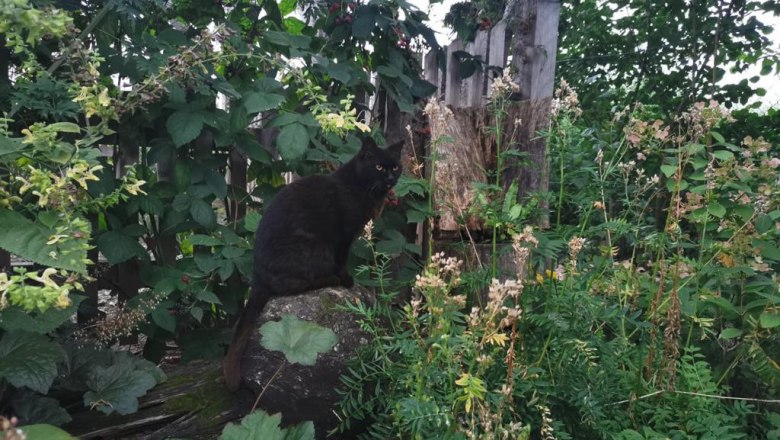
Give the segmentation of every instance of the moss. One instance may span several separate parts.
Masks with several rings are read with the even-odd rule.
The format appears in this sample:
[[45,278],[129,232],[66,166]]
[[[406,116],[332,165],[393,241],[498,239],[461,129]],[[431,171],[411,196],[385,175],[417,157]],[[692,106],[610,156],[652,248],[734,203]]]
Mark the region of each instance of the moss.
[[[199,421],[204,428],[214,426],[220,423],[220,414],[234,405],[235,401],[235,396],[227,390],[219,379],[222,370],[210,371],[203,377],[198,379],[203,380],[203,384],[195,391],[172,398],[164,404],[166,410],[172,412],[197,412]],[[182,375],[171,380],[181,384],[192,383],[192,378]]]

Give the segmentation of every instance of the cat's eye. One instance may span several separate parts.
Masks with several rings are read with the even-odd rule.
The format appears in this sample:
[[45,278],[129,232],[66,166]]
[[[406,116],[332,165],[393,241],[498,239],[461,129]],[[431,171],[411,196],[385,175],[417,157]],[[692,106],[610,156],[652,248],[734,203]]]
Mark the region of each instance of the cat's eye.
[[379,171],[383,171],[383,169],[384,169],[382,165],[377,165],[379,164],[375,165],[375,168]]
[[393,166],[392,171],[398,171],[399,167],[400,166],[397,165]]

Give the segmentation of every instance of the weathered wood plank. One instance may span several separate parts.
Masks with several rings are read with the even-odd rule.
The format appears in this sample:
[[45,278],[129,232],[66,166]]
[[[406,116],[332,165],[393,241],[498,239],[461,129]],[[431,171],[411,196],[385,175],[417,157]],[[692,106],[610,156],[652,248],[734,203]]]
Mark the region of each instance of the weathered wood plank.
[[[501,20],[490,30],[489,43],[489,53],[487,61],[489,67],[499,67],[502,71],[506,64],[507,58],[506,49],[506,35],[507,25],[505,20]],[[489,97],[492,91],[492,81],[496,76],[500,76],[501,73],[489,68],[487,81],[486,94]]]
[[[471,77],[466,80],[468,83],[466,101],[466,106],[471,107],[482,107],[486,102],[485,98],[486,86],[486,73],[481,70],[474,73]],[[488,61],[488,49],[489,35],[488,31],[479,31],[476,36],[474,42],[469,44],[468,52],[473,55],[479,57],[483,61]]]
[[456,107],[460,107],[461,91],[462,84],[460,72],[460,66],[458,61],[453,54],[453,53],[463,49],[463,43],[459,40],[454,40],[449,46],[447,50],[447,66],[445,90],[445,103],[450,106]]
[[434,95],[438,99],[441,95],[442,89],[438,59],[438,52],[435,50],[430,50],[424,57],[423,70],[424,68],[424,79],[438,88]]

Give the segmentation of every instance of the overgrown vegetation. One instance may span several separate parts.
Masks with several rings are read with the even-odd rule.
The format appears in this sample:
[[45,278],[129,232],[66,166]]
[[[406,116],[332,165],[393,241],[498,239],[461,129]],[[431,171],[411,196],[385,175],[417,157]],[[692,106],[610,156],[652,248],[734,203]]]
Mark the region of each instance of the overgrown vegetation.
[[[472,236],[464,225],[462,250],[488,244],[491,258],[466,266],[451,256],[436,253],[416,264],[423,248],[405,239],[406,226],[435,216],[436,167],[447,159],[436,155],[437,138],[430,141],[427,178],[421,156],[410,161],[392,200],[354,250],[357,281],[378,291],[378,303],[348,305],[373,339],[344,381],[343,427],[366,422],[365,438],[622,438],[780,438],[778,406],[780,335],[780,155],[776,108],[761,114],[724,107],[763,95],[746,82],[721,88],[717,82],[731,62],[737,71],[759,63],[764,74],[777,70],[777,54],[769,50],[763,23],[748,18],[755,11],[778,11],[775,4],[713,1],[700,2],[686,14],[682,2],[665,15],[637,1],[567,3],[564,8],[561,70],[585,99],[560,80],[547,139],[551,192],[517,200],[518,187],[500,179],[517,140],[501,124],[513,105],[511,71],[494,84],[490,108],[496,124],[484,134],[497,140],[497,164],[458,219],[477,216],[486,230]],[[0,247],[33,264],[0,273],[0,415],[0,436],[16,439],[18,424],[52,437],[67,434],[45,424],[61,425],[71,419],[66,407],[125,414],[137,410],[138,398],[165,378],[156,366],[172,341],[180,348],[182,361],[221,356],[251,270],[251,239],[266,201],[284,184],[285,173],[309,174],[327,171],[356,152],[363,131],[380,138],[383,127],[365,123],[371,93],[384,111],[413,113],[435,88],[421,78],[415,55],[423,47],[439,50],[424,14],[403,1],[337,2],[232,0],[68,2],[14,0],[0,4],[0,93]],[[486,1],[454,8],[447,20],[464,40],[499,20],[504,3]],[[226,427],[225,438],[241,437],[262,428],[281,436],[277,418],[255,412],[240,426]],[[105,317],[95,309],[97,288],[107,289],[119,305]],[[112,349],[143,334],[143,359]],[[642,12],[607,25],[613,6]],[[309,423],[286,430],[307,439],[313,434]],[[532,228],[535,219],[550,216],[550,229]],[[630,51],[637,62],[605,63]],[[401,302],[399,292],[412,285],[412,301]],[[660,31],[668,20],[681,38]],[[701,53],[692,72],[683,61]],[[501,264],[503,252],[511,253],[512,268]],[[483,60],[469,59],[469,68],[478,69]]]

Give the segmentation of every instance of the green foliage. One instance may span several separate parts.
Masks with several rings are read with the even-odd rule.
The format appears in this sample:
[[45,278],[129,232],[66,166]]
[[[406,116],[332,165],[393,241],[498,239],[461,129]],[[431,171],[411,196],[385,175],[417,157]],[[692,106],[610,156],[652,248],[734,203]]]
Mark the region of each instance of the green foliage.
[[620,108],[638,102],[660,106],[672,116],[707,96],[727,105],[744,104],[753,96],[761,96],[766,92],[753,85],[757,78],[731,83],[723,81],[727,72],[743,73],[753,66],[761,66],[761,75],[777,74],[780,64],[777,52],[772,48],[769,34],[771,27],[760,14],[778,14],[778,5],[774,2],[745,2],[729,5],[717,0],[696,1],[648,2],[637,0],[615,0],[605,1],[588,0],[579,2],[567,2],[562,5],[557,77],[569,81],[581,94],[588,119],[594,116],[593,122],[606,120],[614,107]]
[[[221,356],[228,341],[232,319],[240,309],[251,273],[251,243],[264,206],[284,183],[286,172],[301,175],[324,172],[355,155],[362,135],[380,138],[381,127],[367,127],[364,114],[370,94],[389,94],[403,111],[414,112],[417,101],[436,89],[420,77],[420,67],[409,44],[437,46],[424,14],[404,1],[384,0],[369,4],[236,1],[224,4],[207,0],[180,2],[86,2],[63,12],[36,2],[17,0],[0,5],[0,32],[12,53],[0,74],[0,108],[8,118],[0,121],[0,241],[0,247],[37,266],[0,276],[0,341],[9,346],[2,375],[7,390],[0,405],[30,416],[28,422],[57,420],[61,407],[41,396],[25,406],[14,404],[31,389],[61,398],[61,406],[79,403],[106,413],[135,411],[138,398],[162,379],[146,366],[104,353],[71,351],[72,338],[87,350],[116,343],[119,337],[145,333],[144,356],[159,362],[169,341],[181,347],[183,361]],[[77,295],[95,276],[99,285],[117,286],[112,295],[126,287],[115,276],[130,269],[138,272],[142,289],[114,312],[73,332],[70,320],[77,308]],[[397,232],[407,226],[401,208],[388,208],[376,227],[401,254],[421,251]],[[12,343],[21,337],[36,341],[47,355],[26,372],[20,363],[31,353]],[[245,187],[226,182],[245,158],[251,159]],[[256,136],[256,126],[280,131],[273,141]],[[50,354],[64,352],[79,362],[52,362]],[[95,258],[105,258],[108,267],[94,267]],[[296,10],[305,11],[305,21],[293,16]],[[378,72],[379,84],[371,83],[372,75]]]
[[283,352],[288,362],[309,366],[315,365],[317,354],[330,351],[338,341],[337,335],[331,330],[311,322],[301,320],[293,315],[285,314],[279,322],[269,322],[260,327],[260,333],[262,337],[260,344],[266,349]]
[[25,434],[28,440],[72,440],[76,438],[55,426],[44,424],[36,424],[20,427],[21,431]]
[[230,423],[224,428],[220,438],[222,440],[248,440],[257,439],[280,440],[309,440],[314,439],[314,426],[312,422],[307,422],[282,429],[279,426],[281,422],[281,414],[269,415],[261,410],[257,410],[243,418],[240,425]]

